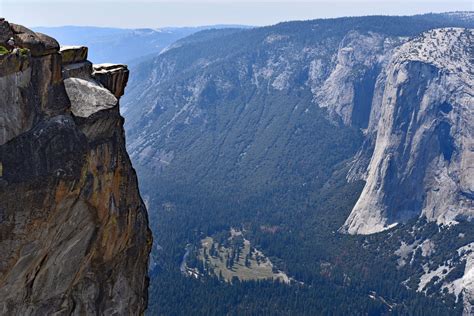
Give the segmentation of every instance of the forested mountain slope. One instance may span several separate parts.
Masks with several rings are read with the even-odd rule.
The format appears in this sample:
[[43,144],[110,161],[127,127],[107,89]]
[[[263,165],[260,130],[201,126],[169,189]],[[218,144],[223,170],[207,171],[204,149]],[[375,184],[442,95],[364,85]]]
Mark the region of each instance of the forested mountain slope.
[[[467,33],[474,25],[472,12],[402,17],[379,16],[291,22],[248,30],[235,29],[204,31],[178,41],[169,50],[134,67],[135,74],[123,103],[128,139],[128,149],[140,176],[141,187],[151,211],[151,220],[157,242],[153,253],[151,303],[152,312],[191,312],[198,305],[200,313],[343,314],[381,314],[391,312],[402,314],[456,314],[469,307],[461,295],[468,295],[469,281],[463,279],[470,268],[470,243],[474,241],[473,226],[468,211],[451,226],[439,226],[429,217],[413,211],[410,216],[391,217],[369,232],[379,232],[395,222],[399,225],[379,234],[364,236],[346,234],[350,214],[371,179],[369,165],[377,164],[372,157],[381,137],[379,123],[390,114],[385,103],[398,56],[419,44],[416,37],[433,29],[443,28],[440,34]],[[288,285],[270,281],[238,282],[239,270],[243,280],[258,260],[271,263],[275,276],[282,272],[291,279]],[[415,100],[430,108],[443,98],[420,102],[418,92],[422,82],[410,81],[407,103],[400,103],[393,137],[397,138],[398,127],[418,112],[403,110]],[[423,147],[437,155],[451,137],[443,122],[455,119],[453,109],[449,120],[436,113],[440,126],[430,142],[439,147]],[[447,47],[469,49],[470,35],[448,37],[458,44]],[[452,69],[441,59],[436,59],[455,76],[465,70]],[[395,182],[388,192],[398,202]],[[458,65],[456,58],[467,59],[470,53],[464,53],[451,60]],[[415,185],[423,186],[422,177],[414,177]],[[225,276],[237,272],[237,278],[229,281]],[[448,104],[469,106],[466,100]],[[184,301],[176,311],[174,301]],[[455,157],[460,148],[452,147]],[[462,87],[470,82],[458,81]],[[416,65],[430,62],[422,59]],[[437,53],[430,48],[426,54]]]

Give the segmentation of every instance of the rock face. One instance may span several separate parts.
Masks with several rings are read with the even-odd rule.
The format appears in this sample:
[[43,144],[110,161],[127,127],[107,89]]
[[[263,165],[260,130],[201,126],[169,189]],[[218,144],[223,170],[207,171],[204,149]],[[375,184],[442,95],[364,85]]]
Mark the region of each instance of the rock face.
[[385,65],[392,54],[394,48],[404,40],[403,38],[387,37],[377,33],[369,32],[366,34],[362,34],[356,31],[350,31],[343,39],[339,45],[334,64],[328,77],[320,86],[316,85],[313,89],[315,96],[314,100],[321,107],[327,108],[333,119],[341,119],[344,124],[365,128],[367,127],[371,109],[374,89],[381,70]]
[[88,48],[83,46],[64,46],[66,47],[61,47],[61,49],[62,61],[63,65],[68,64],[72,64],[79,63],[83,62],[87,60],[88,50]]
[[129,76],[129,72],[127,66],[123,65],[107,64],[101,64],[97,65],[94,65],[94,72],[93,74],[98,81],[105,87],[113,93],[116,97],[120,97],[124,94],[125,84],[123,84],[127,82]]
[[[64,66],[59,46],[54,39],[2,20],[0,24],[0,41],[13,36],[21,52],[0,56],[0,211],[0,315],[68,315],[101,314],[136,315],[144,313],[147,303],[147,270],[151,239],[146,210],[138,190],[137,178],[126,151],[122,117],[119,112],[118,97],[94,79],[84,48],[68,48]],[[112,81],[123,90],[127,79],[104,71],[100,78],[117,78]]]
[[374,92],[383,96],[378,104],[373,105],[380,110],[378,125],[374,126],[375,145],[368,169],[366,184],[360,197],[353,209],[342,230],[352,234],[368,234],[378,232],[414,217],[424,217],[429,221],[435,221],[440,224],[453,224],[460,220],[471,220],[474,216],[474,98],[474,71],[473,60],[474,30],[455,28],[447,28],[429,31],[401,46],[394,55],[385,72],[385,84],[380,86],[383,91]]

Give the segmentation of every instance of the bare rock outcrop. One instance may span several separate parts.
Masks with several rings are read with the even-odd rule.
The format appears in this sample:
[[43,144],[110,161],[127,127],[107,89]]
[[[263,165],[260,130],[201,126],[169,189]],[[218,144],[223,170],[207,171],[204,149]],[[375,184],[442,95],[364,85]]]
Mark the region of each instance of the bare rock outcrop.
[[117,97],[120,97],[124,94],[125,84],[123,84],[127,82],[129,75],[129,71],[126,65],[108,64],[99,64],[94,66],[93,76],[105,87],[110,91]]
[[87,60],[88,52],[88,48],[83,46],[62,46],[61,49],[62,61],[63,65],[79,63],[84,62]]
[[[62,81],[61,70],[61,57],[59,51],[59,44],[53,39],[45,35],[35,33],[22,26],[11,24],[4,20],[0,23],[7,36],[2,35],[2,38],[12,36],[20,49],[15,53],[0,55],[0,85],[2,93],[0,100],[0,146],[14,137],[30,129],[43,117],[50,117],[69,112],[69,101]],[[5,42],[0,44],[6,46]]]
[[[143,313],[147,304],[147,270],[151,239],[146,209],[138,191],[137,178],[126,151],[122,117],[119,112],[119,98],[93,77],[91,64],[86,60],[87,49],[81,48],[60,52],[58,43],[48,36],[32,32],[26,28],[0,20],[0,46],[13,35],[17,50],[0,57],[0,184],[0,315],[138,315]],[[114,85],[124,90],[126,77],[115,78]],[[102,76],[114,76],[106,71]]]
[[327,108],[330,116],[335,120],[340,120],[346,125],[351,125],[363,128],[367,127],[372,108],[373,93],[375,85],[379,84],[381,71],[386,65],[395,48],[406,39],[385,36],[381,34],[370,32],[366,35],[356,31],[351,31],[340,42],[337,53],[334,57],[332,68],[330,74],[320,86],[314,88],[314,100],[320,107]]
[[461,220],[472,220],[474,213],[474,69],[473,61],[474,30],[458,28],[447,28],[429,31],[401,46],[394,55],[386,71],[386,83],[381,86],[383,90],[380,107],[380,112],[375,134],[375,145],[368,169],[366,183],[362,193],[341,230],[352,234],[369,234],[381,231],[414,217],[424,217],[430,221],[435,221],[441,224],[453,224]]

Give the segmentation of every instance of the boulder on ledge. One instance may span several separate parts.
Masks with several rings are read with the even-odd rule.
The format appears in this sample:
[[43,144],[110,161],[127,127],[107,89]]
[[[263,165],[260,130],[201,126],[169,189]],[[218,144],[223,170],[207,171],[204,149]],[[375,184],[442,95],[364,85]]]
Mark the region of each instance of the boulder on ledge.
[[60,52],[62,56],[62,64],[64,65],[83,62],[87,60],[88,50],[88,48],[84,46],[62,46],[60,50]]
[[14,34],[14,38],[17,46],[22,48],[26,48],[30,50],[32,57],[38,57],[48,55],[55,53],[59,51],[59,43],[53,38],[41,33],[36,33],[29,29],[23,26],[11,23],[10,26]]
[[115,97],[120,98],[124,93],[125,87],[127,83],[129,75],[129,71],[126,65],[116,64],[98,64],[93,66],[93,76],[106,88],[113,93]]

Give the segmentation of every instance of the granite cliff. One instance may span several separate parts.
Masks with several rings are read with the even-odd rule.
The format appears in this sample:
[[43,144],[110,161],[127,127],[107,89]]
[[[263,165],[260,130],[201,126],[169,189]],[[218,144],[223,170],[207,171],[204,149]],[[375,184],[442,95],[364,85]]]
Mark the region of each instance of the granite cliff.
[[472,29],[444,28],[429,31],[400,46],[394,54],[384,73],[384,82],[374,94],[383,96],[373,102],[373,121],[377,122],[368,133],[374,146],[367,170],[366,184],[343,229],[350,233],[366,234],[375,233],[414,217],[422,217],[440,224],[454,224],[461,220],[470,220],[474,217],[473,128],[473,53],[474,34]]
[[[374,234],[416,218],[439,224],[440,232],[462,222],[471,223],[474,216],[473,127],[474,68],[473,64],[474,30],[462,28],[443,28],[428,31],[414,38],[397,48],[383,72],[381,82],[374,93],[380,97],[373,99],[371,117],[365,144],[356,156],[353,171],[367,163],[366,173],[360,175],[367,181],[361,194],[341,230],[351,234]],[[445,263],[424,263],[416,291],[425,293],[433,284],[441,291],[454,294],[457,300],[462,297],[464,306],[463,315],[474,314],[473,299],[474,287],[472,242],[453,250],[452,256],[465,264],[456,280],[447,276],[454,266],[452,258]],[[422,257],[432,258],[436,248],[443,246],[410,232],[417,238],[409,244],[403,242],[395,254],[403,258],[408,253],[415,255],[417,248],[429,246],[429,251],[422,252]],[[457,238],[461,239],[470,232],[468,228],[465,233],[458,234]],[[412,259],[409,264],[416,266],[416,260]],[[349,174],[349,178],[353,177],[355,173]]]
[[142,314],[146,308],[148,280],[147,274],[148,258],[152,240],[145,206],[138,191],[137,178],[125,148],[123,120],[119,112],[119,99],[128,80],[128,67],[120,65],[92,65],[87,59],[87,47],[68,47],[61,49],[55,39],[0,19],[0,44],[4,48],[0,57],[0,185],[0,315],[63,315],[104,314],[135,315]]

